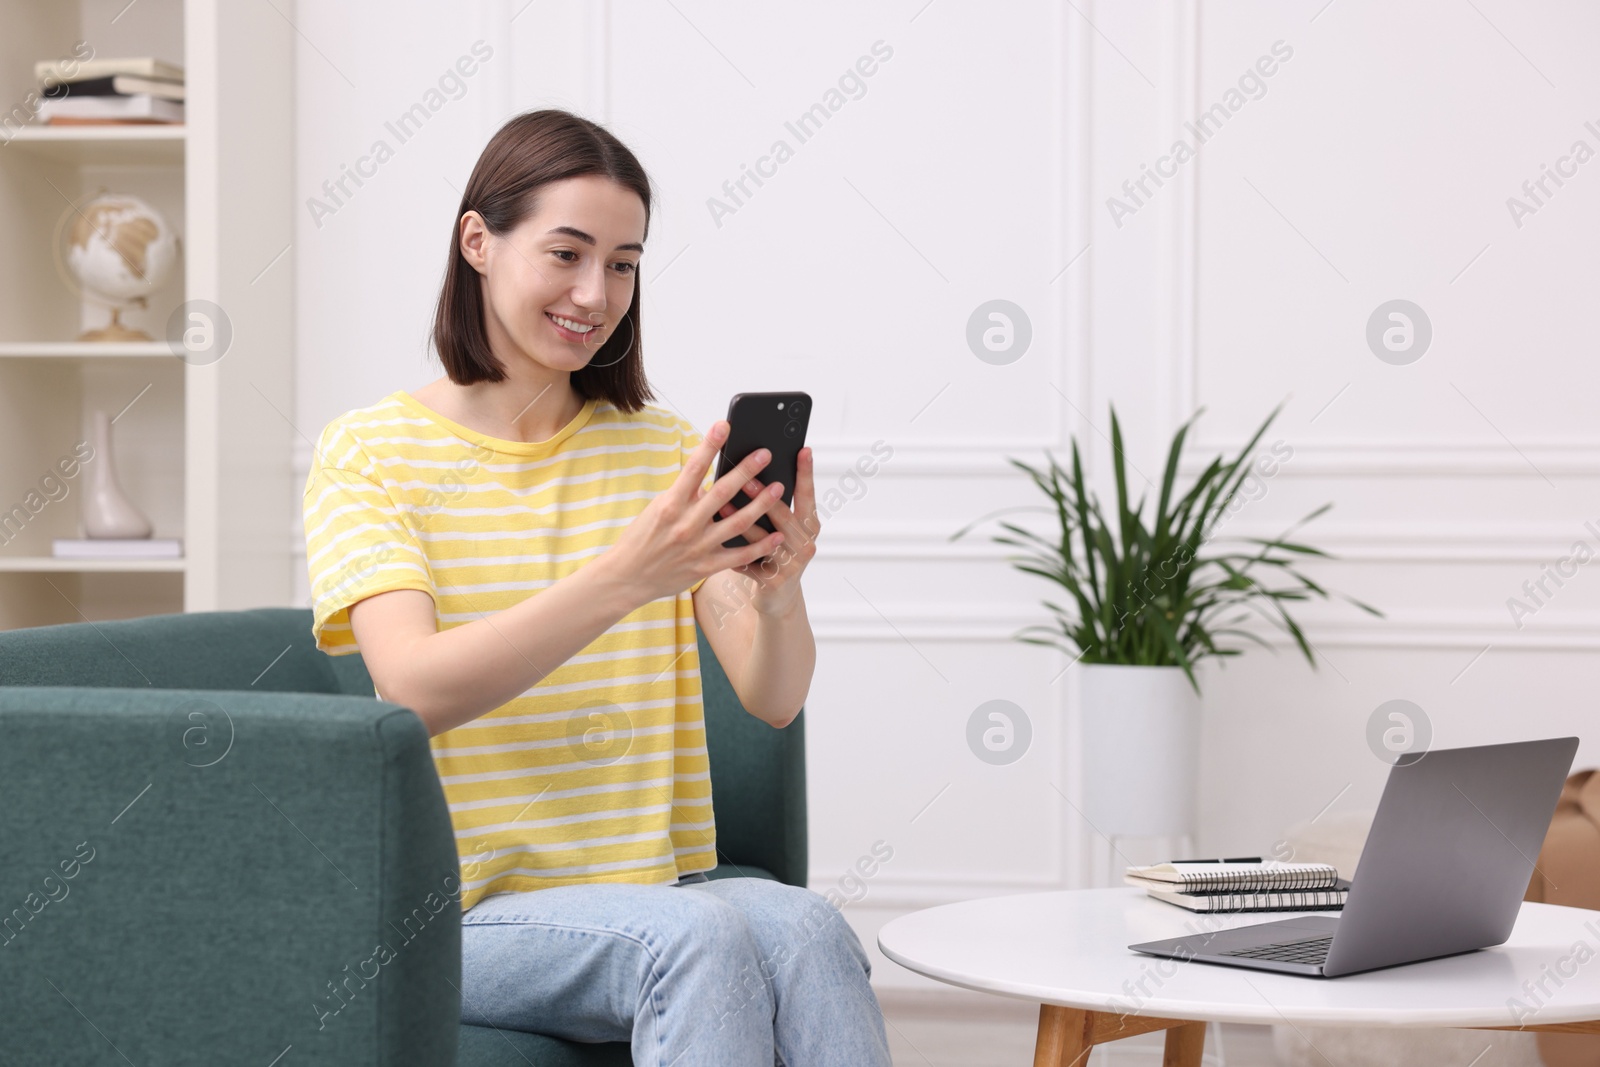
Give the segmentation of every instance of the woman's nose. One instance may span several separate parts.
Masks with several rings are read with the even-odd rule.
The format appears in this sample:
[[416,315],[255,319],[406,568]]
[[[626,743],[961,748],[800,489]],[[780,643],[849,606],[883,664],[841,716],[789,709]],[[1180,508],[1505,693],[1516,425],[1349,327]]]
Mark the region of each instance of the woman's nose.
[[583,272],[576,283],[572,294],[574,303],[594,322],[603,318],[603,312],[606,302],[606,292],[605,279],[602,268]]

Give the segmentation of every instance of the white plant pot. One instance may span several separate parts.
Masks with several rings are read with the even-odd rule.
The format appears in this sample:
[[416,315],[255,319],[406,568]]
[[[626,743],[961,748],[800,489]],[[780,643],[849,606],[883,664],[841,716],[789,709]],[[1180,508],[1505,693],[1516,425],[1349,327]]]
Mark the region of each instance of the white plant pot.
[[1079,703],[1082,747],[1080,764],[1084,815],[1098,833],[1108,836],[1186,837],[1194,840],[1200,701],[1181,668],[1079,663]]

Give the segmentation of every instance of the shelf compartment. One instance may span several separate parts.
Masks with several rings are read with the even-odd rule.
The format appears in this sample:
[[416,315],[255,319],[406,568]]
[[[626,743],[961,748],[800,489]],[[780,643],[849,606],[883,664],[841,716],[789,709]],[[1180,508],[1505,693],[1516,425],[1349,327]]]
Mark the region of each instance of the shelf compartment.
[[0,143],[0,159],[4,152],[15,152],[74,165],[181,165],[184,161],[188,133],[185,125],[152,125],[117,126],[27,126],[16,130],[9,140]]

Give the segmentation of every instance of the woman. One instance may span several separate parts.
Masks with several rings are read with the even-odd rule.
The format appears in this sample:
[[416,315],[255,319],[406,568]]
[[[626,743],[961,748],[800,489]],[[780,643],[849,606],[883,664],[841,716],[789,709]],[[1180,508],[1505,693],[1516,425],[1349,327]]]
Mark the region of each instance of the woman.
[[[360,650],[381,697],[413,709],[426,725],[462,855],[463,1020],[587,1041],[630,1041],[637,1065],[888,1065],[887,1043],[864,949],[839,912],[813,891],[753,877],[706,879],[717,863],[696,644],[697,621],[747,710],[779,729],[795,718],[808,690],[816,653],[799,585],[817,533],[810,449],[801,451],[792,510],[756,477],[769,458],[762,451],[715,481],[710,471],[727,422],[700,436],[685,419],[655,404],[642,367],[638,269],[650,218],[651,184],[634,155],[602,127],[560,110],[521,114],[495,134],[476,165],[459,209],[432,336],[447,377],[338,417],[323,432],[306,490],[305,513],[317,646],[334,655]],[[737,549],[722,545],[765,513],[777,530]],[[737,511],[729,501],[742,487],[752,499]]]

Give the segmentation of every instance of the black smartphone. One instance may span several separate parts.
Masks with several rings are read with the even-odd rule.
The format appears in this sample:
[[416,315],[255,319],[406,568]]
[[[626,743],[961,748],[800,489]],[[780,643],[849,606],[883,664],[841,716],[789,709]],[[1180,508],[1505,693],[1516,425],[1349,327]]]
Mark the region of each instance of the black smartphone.
[[[811,408],[811,399],[806,392],[737,393],[730,401],[727,418],[730,425],[728,439],[719,452],[715,475],[718,479],[758,449],[767,448],[771,454],[771,461],[754,476],[763,486],[782,482],[784,503],[792,507],[799,451],[804,446]],[[723,543],[724,547],[735,548],[754,543],[763,535],[737,534]],[[744,507],[751,499],[741,488],[729,503],[736,509]],[[755,522],[769,534],[776,531],[767,515],[760,515]]]

